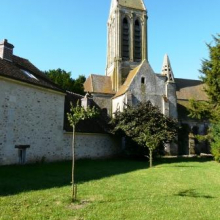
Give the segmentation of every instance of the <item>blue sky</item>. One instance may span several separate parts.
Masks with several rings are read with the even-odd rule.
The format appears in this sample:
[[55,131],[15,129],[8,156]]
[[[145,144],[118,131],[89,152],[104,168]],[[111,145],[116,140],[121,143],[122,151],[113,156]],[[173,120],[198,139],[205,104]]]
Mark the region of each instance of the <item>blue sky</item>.
[[[106,46],[107,22],[111,0],[6,0],[8,1],[0,0],[1,6],[1,11],[0,16],[1,24],[0,39],[8,39],[15,47],[14,54],[28,59],[40,69],[45,70],[60,68],[72,72],[72,77],[75,78],[80,74],[87,76],[92,73],[101,74],[105,74],[106,58]],[[164,54],[167,53],[170,58],[175,77],[197,79],[199,75],[198,69],[201,67],[201,58],[208,58],[208,51],[205,42],[210,43],[212,39],[211,35],[220,33],[219,23],[220,21],[220,0],[186,0],[182,1],[172,0],[145,0],[145,4],[148,10],[148,29],[149,61],[155,72],[160,73]]]

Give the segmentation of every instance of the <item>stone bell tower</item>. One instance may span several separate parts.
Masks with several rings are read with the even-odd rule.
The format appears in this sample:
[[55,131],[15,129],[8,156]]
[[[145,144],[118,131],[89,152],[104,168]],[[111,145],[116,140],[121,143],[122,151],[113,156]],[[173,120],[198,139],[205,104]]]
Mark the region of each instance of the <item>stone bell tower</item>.
[[108,22],[107,62],[106,75],[111,77],[112,81],[112,89],[117,92],[126,79],[130,71],[137,67],[144,59],[148,60],[147,37],[147,11],[145,6],[143,0],[112,0]]

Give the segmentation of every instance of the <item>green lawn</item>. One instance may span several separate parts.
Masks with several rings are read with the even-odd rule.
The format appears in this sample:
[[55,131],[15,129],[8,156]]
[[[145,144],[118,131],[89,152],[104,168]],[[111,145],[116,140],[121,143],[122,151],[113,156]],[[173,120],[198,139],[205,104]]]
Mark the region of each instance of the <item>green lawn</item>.
[[71,204],[71,189],[70,185],[71,173],[71,164],[70,162],[21,166],[10,166],[0,167],[0,220],[33,220],[55,219],[60,220],[175,220],[179,219],[188,220],[215,220],[220,219],[220,165],[212,161],[201,159],[164,159],[156,162],[154,169],[147,169],[148,163],[144,161],[118,160],[78,161],[77,166],[78,196],[79,200],[76,204]]

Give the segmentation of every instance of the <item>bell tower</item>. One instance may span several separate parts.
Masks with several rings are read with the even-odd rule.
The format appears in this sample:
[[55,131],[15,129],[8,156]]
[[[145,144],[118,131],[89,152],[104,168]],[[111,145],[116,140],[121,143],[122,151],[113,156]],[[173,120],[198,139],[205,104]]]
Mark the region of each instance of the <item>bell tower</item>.
[[136,67],[144,60],[148,60],[147,37],[147,11],[145,6],[143,0],[112,0],[108,22],[107,58],[106,75],[111,77],[112,81],[112,87],[115,92],[117,92],[126,79],[130,71]]

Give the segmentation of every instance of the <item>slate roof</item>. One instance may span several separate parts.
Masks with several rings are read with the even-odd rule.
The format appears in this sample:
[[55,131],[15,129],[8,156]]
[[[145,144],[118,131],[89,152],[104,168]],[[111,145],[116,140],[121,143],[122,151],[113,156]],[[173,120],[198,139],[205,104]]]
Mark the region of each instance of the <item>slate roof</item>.
[[[31,84],[42,87],[47,88],[58,91],[65,93],[64,92],[59,86],[54,83],[42,72],[29,61],[29,60],[13,55],[13,57],[12,62],[5,60],[0,58],[0,76],[1,76],[30,84]],[[25,71],[33,76],[33,77],[28,76],[25,72]]]
[[106,76],[91,74],[87,79],[85,83],[84,84],[84,91],[87,92],[93,93],[110,94],[115,94],[115,93],[112,88],[112,84],[111,77],[107,76]]
[[188,100],[193,98],[196,100],[200,101],[204,101],[208,100],[208,98],[204,90],[204,86],[205,86],[203,82],[199,80],[184,79],[180,79],[176,78],[175,79],[177,90],[177,99],[180,100]]
[[[100,114],[97,118],[89,119],[82,121],[79,122],[76,127],[76,132],[85,133],[109,133],[110,128],[109,123],[108,125],[109,120],[108,116],[103,112],[100,110]],[[81,104],[81,99],[84,97],[80,95],[70,92],[67,91],[67,93],[65,99],[65,105],[64,126],[64,130],[68,132],[72,132],[72,128],[69,123],[67,116],[67,112],[70,112],[70,103],[72,102],[75,107],[78,101],[80,106]],[[95,106],[98,110],[99,108],[93,101],[92,103],[92,107]]]

